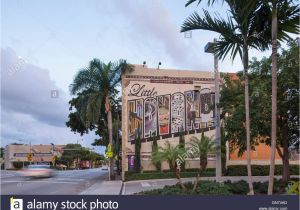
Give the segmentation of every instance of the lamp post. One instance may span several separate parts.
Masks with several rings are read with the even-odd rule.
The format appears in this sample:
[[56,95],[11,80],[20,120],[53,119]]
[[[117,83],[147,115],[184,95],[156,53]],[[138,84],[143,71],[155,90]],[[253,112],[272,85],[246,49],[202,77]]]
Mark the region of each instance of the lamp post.
[[215,134],[217,150],[216,153],[216,181],[219,182],[221,181],[222,172],[221,157],[221,149],[220,120],[220,116],[219,99],[220,95],[219,90],[219,83],[220,77],[219,79],[218,62],[218,58],[213,48],[216,43],[217,39],[215,37],[214,42],[208,42],[206,46],[205,47],[205,52],[208,53],[213,53],[214,55],[214,73],[215,93]]

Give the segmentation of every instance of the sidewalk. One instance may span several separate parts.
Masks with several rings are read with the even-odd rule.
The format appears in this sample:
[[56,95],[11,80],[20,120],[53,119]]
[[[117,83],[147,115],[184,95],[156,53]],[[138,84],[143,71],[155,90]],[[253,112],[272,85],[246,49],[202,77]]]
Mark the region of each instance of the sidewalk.
[[[143,191],[155,189],[160,189],[168,185],[174,185],[179,181],[176,179],[153,179],[151,180],[139,180],[124,182],[124,184],[121,180],[109,181],[105,181],[96,183],[79,194],[83,195],[129,195]],[[247,176],[222,176],[222,182],[227,181],[237,182],[238,181],[243,180],[247,181]],[[269,180],[269,176],[253,176],[253,182],[264,182]],[[182,178],[182,182],[193,182],[195,179],[195,177],[188,178]],[[201,177],[200,180],[207,180],[214,181],[216,177]],[[275,176],[275,179],[280,179],[282,176]],[[300,176],[291,176],[291,178],[300,178]]]
[[[124,184],[121,195],[128,195],[136,193],[143,191],[155,189],[160,189],[168,185],[174,185],[179,181],[176,179],[158,179],[154,180],[139,180],[124,182]],[[224,176],[221,178],[222,182],[227,181],[236,182],[242,180],[248,181],[247,180],[247,176]],[[269,177],[270,176],[252,176],[253,182],[261,182],[268,181]],[[190,178],[182,178],[183,183],[184,182],[191,182],[195,181],[195,180],[194,176]],[[215,180],[215,177],[200,177],[200,180],[208,180],[212,181]],[[291,178],[300,178],[300,176],[291,176]],[[280,176],[275,176],[275,179],[279,179],[282,177]]]
[[123,182],[120,180],[117,180],[113,181],[105,181],[98,183],[95,184],[80,193],[82,195],[120,195],[122,187]]

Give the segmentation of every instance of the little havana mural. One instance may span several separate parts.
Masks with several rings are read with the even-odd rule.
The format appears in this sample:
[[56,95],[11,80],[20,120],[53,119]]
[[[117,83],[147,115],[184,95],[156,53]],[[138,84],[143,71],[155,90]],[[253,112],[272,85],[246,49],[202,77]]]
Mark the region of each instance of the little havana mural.
[[[168,138],[173,134],[181,132],[201,131],[201,129],[206,128],[214,129],[214,125],[213,120],[215,116],[213,105],[214,105],[214,94],[207,87],[206,89],[185,91],[184,93],[178,92],[171,94],[164,95],[148,94],[152,97],[140,98],[132,100],[128,100],[128,127],[129,141],[134,141],[139,135],[140,139],[146,139],[157,136],[161,136],[161,138]],[[134,93],[138,93],[139,88],[138,87]],[[132,91],[129,95],[133,96]],[[152,93],[155,89],[151,89]],[[134,95],[138,97],[138,94]]]

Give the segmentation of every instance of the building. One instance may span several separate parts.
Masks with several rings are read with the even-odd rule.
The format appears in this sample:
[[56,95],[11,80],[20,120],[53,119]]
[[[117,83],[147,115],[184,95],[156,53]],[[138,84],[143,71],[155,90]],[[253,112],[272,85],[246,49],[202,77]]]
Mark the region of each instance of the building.
[[[166,141],[176,145],[179,143],[179,135],[183,133],[185,137],[186,144],[192,136],[200,137],[203,131],[206,136],[213,137],[215,134],[214,119],[215,115],[214,110],[214,72],[204,71],[197,71],[177,70],[146,68],[148,67],[140,65],[136,65],[133,72],[127,73],[122,76],[122,165],[123,173],[133,168],[134,162],[135,140],[138,136],[141,140],[141,159],[142,171],[155,170],[155,166],[151,163],[152,143],[153,139],[156,138],[159,146],[163,147]],[[256,156],[258,160],[269,157],[270,148],[263,145],[258,150],[253,152],[252,157]],[[234,164],[245,160],[245,155],[239,158],[234,150],[231,151],[227,144],[227,160],[231,160],[231,163]],[[199,159],[187,159],[185,168],[198,168],[199,164]],[[215,156],[210,156],[208,160],[208,167],[215,167]],[[161,169],[168,169],[168,165],[164,162]],[[233,79],[236,78],[236,74],[229,74]],[[277,154],[276,159],[280,159]]]
[[5,147],[4,158],[5,169],[14,169],[13,162],[30,162],[28,159],[28,154],[32,154],[32,158],[31,162],[36,163],[45,163],[49,164],[53,162],[54,158],[54,156],[60,157],[63,152],[63,149],[65,145],[29,145],[25,144],[19,145],[10,144]]
[[[122,165],[123,171],[127,171],[130,164],[134,158],[134,149],[135,139],[139,136],[142,142],[141,150],[142,170],[155,170],[155,168],[151,163],[152,142],[153,138],[157,138],[159,146],[163,146],[167,140],[172,144],[179,144],[179,135],[184,133],[186,143],[193,136],[199,137],[204,130],[206,136],[213,136],[215,132],[214,129],[214,109],[212,109],[214,102],[214,72],[155,69],[147,68],[146,66],[136,65],[133,72],[123,75],[122,82]],[[186,168],[196,168],[199,164],[199,160],[189,158],[186,162]],[[214,167],[215,162],[214,158],[210,158],[208,167]],[[167,169],[168,165],[163,163],[162,168]]]

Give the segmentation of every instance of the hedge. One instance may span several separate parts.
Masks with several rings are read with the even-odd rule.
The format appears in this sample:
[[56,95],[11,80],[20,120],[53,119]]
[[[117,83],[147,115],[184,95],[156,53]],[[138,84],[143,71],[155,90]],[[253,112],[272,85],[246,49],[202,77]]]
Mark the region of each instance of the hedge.
[[[162,179],[175,178],[174,173],[169,170],[165,170],[161,172],[155,171],[144,171],[143,173],[125,172],[125,181],[138,180]],[[236,165],[232,166],[228,166],[228,167],[225,173],[226,176],[247,176],[247,166],[245,165]],[[252,175],[255,176],[268,176],[269,174],[269,165],[252,165]],[[183,172],[180,173],[182,179],[183,178],[192,177],[196,177],[198,169],[194,168],[195,169],[187,169]],[[211,177],[215,176],[215,169],[213,168],[208,168],[204,173],[202,176],[205,177]],[[299,175],[299,165],[290,165],[290,174],[293,175]],[[275,168],[275,175],[281,175],[282,173],[282,165],[276,165]]]
[[14,168],[17,169],[22,169],[24,164],[25,167],[26,166],[30,164],[30,162],[26,161],[22,162],[24,161],[15,161],[13,162],[12,163]]
[[[160,172],[154,171],[145,171],[142,173],[137,173],[125,171],[125,181],[138,180],[158,179],[165,179],[172,178],[176,178],[173,172],[169,171],[164,171]],[[197,175],[197,169],[186,169],[186,171],[180,173],[181,178],[194,177],[198,176]],[[204,173],[203,176],[207,177],[211,177],[215,176],[215,171],[213,168],[209,168],[211,169],[207,169]]]
[[195,191],[192,190],[193,186],[193,183],[189,182],[184,184],[187,190],[187,191],[184,192],[178,184],[170,186],[166,186],[161,189],[156,189],[145,191],[136,194],[143,195],[231,195],[230,188],[229,186],[213,181],[200,181]]
[[[233,165],[227,167],[226,175],[229,176],[247,176],[247,166],[245,165]],[[251,166],[252,172],[252,176],[268,176],[269,174],[269,170],[270,166],[268,165],[253,165]],[[290,174],[293,175],[299,175],[299,165],[290,165]],[[275,165],[275,175],[282,175],[282,165]]]

